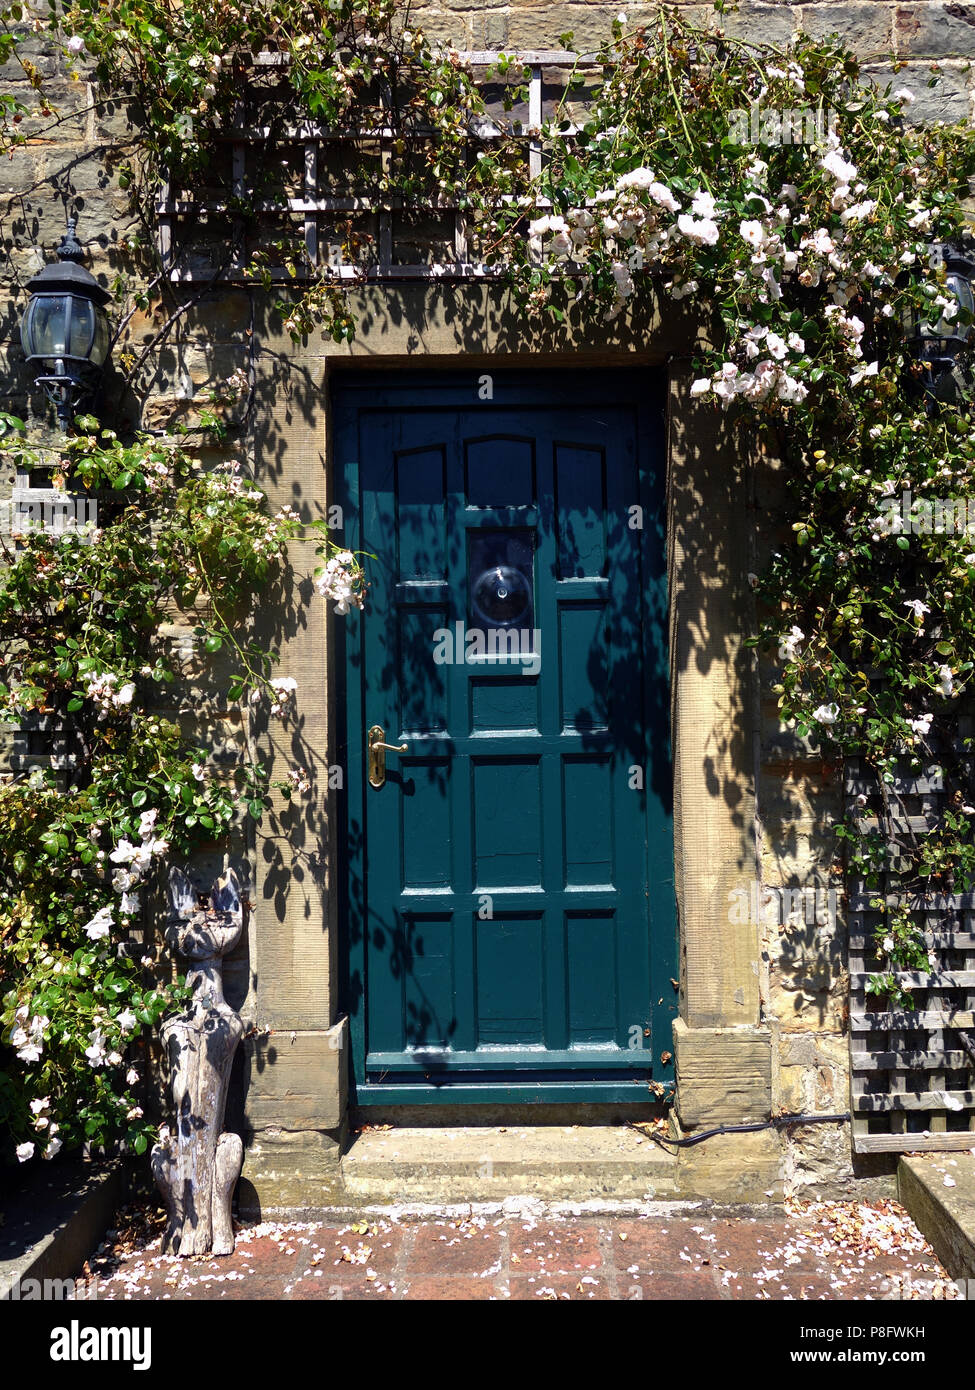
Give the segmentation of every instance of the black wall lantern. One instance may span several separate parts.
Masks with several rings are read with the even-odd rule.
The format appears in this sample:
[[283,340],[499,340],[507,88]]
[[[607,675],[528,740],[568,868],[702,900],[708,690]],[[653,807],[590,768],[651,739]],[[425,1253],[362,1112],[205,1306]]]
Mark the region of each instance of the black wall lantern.
[[56,407],[59,425],[66,430],[77,411],[94,397],[108,353],[110,338],[109,322],[104,307],[111,297],[80,263],[85,252],[75,236],[76,220],[72,217],[57,252],[59,262],[47,265],[26,284],[32,296],[23,321],[21,333],[23,348],[28,361],[48,369],[34,381],[44,388]]
[[936,400],[957,404],[971,396],[974,384],[972,366],[967,359],[968,351],[975,339],[975,291],[975,248],[968,242],[963,246],[947,244],[934,247],[929,264],[933,270],[945,269],[945,291],[954,297],[960,311],[952,318],[942,317],[936,325],[915,319],[908,328],[912,353],[921,368],[920,383],[927,394]]

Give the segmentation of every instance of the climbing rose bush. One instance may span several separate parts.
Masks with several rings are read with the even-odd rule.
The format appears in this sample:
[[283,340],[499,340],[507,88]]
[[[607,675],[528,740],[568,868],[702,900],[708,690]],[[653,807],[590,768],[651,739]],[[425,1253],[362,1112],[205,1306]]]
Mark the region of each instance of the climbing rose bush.
[[[876,943],[882,964],[870,987],[896,1004],[911,1006],[910,987],[899,976],[935,965],[905,912],[887,906],[886,896],[908,889],[956,891],[974,881],[973,808],[956,722],[975,662],[975,532],[930,522],[936,499],[966,499],[975,479],[975,435],[964,395],[932,400],[914,340],[922,329],[971,337],[971,319],[950,289],[938,248],[965,243],[975,142],[968,126],[913,126],[907,117],[917,94],[902,84],[861,81],[856,59],[839,45],[801,39],[786,51],[722,38],[664,10],[652,26],[616,25],[583,100],[573,81],[542,137],[551,155],[537,181],[499,208],[479,207],[481,229],[496,265],[507,268],[527,313],[612,323],[637,302],[655,300],[663,314],[693,310],[706,332],[686,401],[716,410],[747,447],[758,439],[784,464],[791,519],[763,518],[775,542],[766,572],[750,578],[760,608],[753,636],[780,667],[774,687],[783,721],[836,769],[853,756],[878,774],[879,799],[862,796],[836,829],[836,863],[874,888],[882,919]],[[934,766],[946,777],[947,807],[929,834],[905,845],[894,832],[890,786],[896,770]],[[804,110],[816,116],[817,143],[739,144],[745,113]],[[904,524],[911,508],[927,508],[928,525]]]
[[[709,408],[750,447],[758,438],[784,463],[789,497],[766,570],[751,580],[759,607],[752,639],[772,654],[781,719],[829,763],[856,756],[879,774],[880,805],[863,797],[837,829],[837,857],[879,891],[882,969],[873,987],[894,1002],[911,1002],[902,972],[932,964],[907,916],[883,904],[884,890],[969,884],[975,868],[971,802],[953,731],[973,671],[975,542],[966,530],[906,525],[903,499],[966,498],[975,472],[975,438],[964,402],[931,400],[909,339],[919,324],[968,327],[931,248],[963,237],[974,141],[966,126],[921,128],[907,119],[916,90],[861,81],[856,59],[838,45],[801,39],[785,50],[735,40],[664,9],[647,25],[615,24],[611,40],[571,77],[563,104],[537,133],[546,155],[535,179],[525,156],[524,75],[509,56],[496,64],[504,111],[492,110],[493,140],[470,138],[487,113],[471,76],[447,45],[430,43],[393,0],[246,6],[79,0],[50,10],[8,6],[10,22],[55,37],[105,100],[127,92],[139,106],[134,156],[116,174],[147,210],[164,167],[189,188],[207,168],[255,53],[277,55],[267,72],[288,89],[267,141],[299,113],[328,126],[393,130],[383,162],[366,155],[349,172],[354,191],[423,202],[451,196],[466,210],[473,253],[498,269],[531,320],[579,318],[603,333],[639,306],[694,318],[702,333],[686,408]],[[251,764],[233,789],[171,722],[155,715],[152,694],[179,675],[156,634],[167,604],[192,612],[201,651],[232,658],[227,697],[289,719],[300,695],[288,675],[270,678],[271,655],[244,638],[240,611],[270,581],[295,518],[269,515],[257,488],[236,469],[200,471],[188,455],[146,437],[129,446],[106,436],[65,445],[71,486],[116,492],[122,508],[88,547],[33,538],[9,559],[0,599],[7,716],[52,715],[71,741],[65,772],[17,779],[0,792],[5,1066],[0,1115],[18,1159],[121,1129],[136,1148],[147,1142],[124,1053],[168,1003],[125,939],[145,887],[171,857],[263,810],[265,783]],[[320,329],[341,341],[356,331],[352,297],[373,247],[351,223],[340,229],[340,264],[307,265],[300,236],[272,250],[297,284],[283,305],[284,325],[296,340]],[[892,842],[889,785],[897,766],[942,765],[949,798],[932,832],[909,845]],[[828,114],[816,143],[741,144],[743,109]],[[363,562],[323,537],[316,587],[343,614],[362,606]],[[0,143],[16,154],[26,115],[58,122],[39,71],[24,57],[25,91],[0,107]],[[270,250],[256,253],[245,274],[271,287]],[[18,57],[18,33],[0,32],[0,57]],[[293,768],[281,789],[300,795],[308,774]]]
[[[179,979],[169,984],[144,929],[148,894],[162,895],[162,874],[200,845],[222,841],[246,816],[261,817],[269,788],[266,770],[243,750],[230,771],[215,763],[206,747],[187,738],[175,713],[164,714],[190,664],[197,680],[220,655],[219,699],[247,707],[256,702],[284,719],[298,698],[295,679],[271,674],[276,656],[245,635],[253,597],[280,575],[287,542],[301,538],[297,514],[286,508],[272,515],[263,493],[233,459],[205,471],[196,451],[176,441],[142,436],[126,445],[91,419],[52,452],[28,448],[20,421],[6,416],[5,450],[23,470],[46,465],[66,496],[98,495],[97,525],[56,531],[29,527],[15,540],[4,536],[0,592],[0,718],[49,728],[52,766],[18,774],[0,786],[0,1148],[18,1161],[53,1157],[63,1148],[121,1140],[138,1154],[146,1149],[152,1129],[136,1096],[146,1076],[147,1036],[185,995]],[[166,624],[182,613],[190,648],[166,638]],[[306,774],[294,769],[276,786],[289,796],[307,786]],[[311,527],[309,537],[325,555],[340,548]]]

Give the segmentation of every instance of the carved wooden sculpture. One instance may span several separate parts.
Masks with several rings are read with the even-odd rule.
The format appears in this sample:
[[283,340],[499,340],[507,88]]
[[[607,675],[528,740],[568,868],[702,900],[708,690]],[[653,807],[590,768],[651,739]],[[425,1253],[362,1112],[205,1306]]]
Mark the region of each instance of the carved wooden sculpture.
[[230,1254],[234,1247],[231,1213],[232,1193],[243,1163],[242,1141],[236,1133],[221,1133],[233,1057],[244,1030],[240,1017],[223,999],[221,958],[237,943],[243,923],[239,883],[232,870],[212,885],[209,909],[200,908],[193,885],[182,871],[172,867],[169,877],[170,919],[165,933],[169,946],[194,963],[186,978],[194,996],[184,1013],[163,1023],[161,1037],[169,1061],[169,1080],[176,1121],[175,1135],[165,1135],[152,1152],[152,1172],[166,1203],[170,1220],[162,1248],[184,1256],[207,1253]]

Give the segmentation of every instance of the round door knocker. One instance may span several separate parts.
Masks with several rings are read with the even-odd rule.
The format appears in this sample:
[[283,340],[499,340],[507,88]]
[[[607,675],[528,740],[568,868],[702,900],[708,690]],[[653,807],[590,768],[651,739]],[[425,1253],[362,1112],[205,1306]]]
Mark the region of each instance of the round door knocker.
[[527,578],[517,569],[508,565],[499,565],[483,572],[474,583],[472,596],[474,615],[478,622],[487,627],[510,628],[524,622],[530,611],[532,595]]

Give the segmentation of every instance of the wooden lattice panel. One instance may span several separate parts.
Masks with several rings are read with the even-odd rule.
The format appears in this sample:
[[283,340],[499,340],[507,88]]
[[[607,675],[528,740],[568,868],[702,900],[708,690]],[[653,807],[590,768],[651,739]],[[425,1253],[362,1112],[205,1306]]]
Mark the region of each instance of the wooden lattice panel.
[[[292,169],[291,187],[267,201],[255,197],[249,185],[255,161],[268,160],[264,143],[270,131],[261,121],[260,101],[241,100],[233,126],[222,135],[226,158],[213,172],[213,188],[178,191],[167,182],[159,190],[156,209],[160,255],[171,280],[180,283],[235,281],[245,264],[243,225],[234,204],[246,203],[251,212],[278,219],[280,230],[301,227],[307,264],[292,270],[272,265],[267,273],[272,282],[288,284],[307,279],[309,267],[328,263],[336,280],[394,282],[492,279],[500,272],[480,262],[462,204],[448,192],[421,205],[407,205],[393,196],[378,201],[352,188],[336,192],[329,179],[343,148],[361,139],[380,145],[395,132],[379,130],[335,132],[308,122],[282,129],[276,136],[276,151]],[[517,68],[525,70],[528,98],[519,114],[526,126],[523,146],[527,172],[533,179],[541,173],[544,153],[537,131],[562,96],[564,74],[593,65],[578,54],[560,49],[507,52]],[[365,265],[333,264],[328,227],[338,217],[366,218],[375,242],[375,262]],[[409,219],[437,213],[443,228],[422,263],[410,254]],[[499,51],[459,51],[457,60],[471,69],[483,93],[489,84],[489,75],[503,55]],[[261,53],[253,61],[255,74],[271,72],[288,62],[284,53]],[[472,143],[489,142],[498,134],[489,114],[471,127]],[[209,218],[213,220],[212,246],[200,245],[199,237]],[[560,134],[573,134],[574,126],[566,122]],[[540,210],[550,205],[540,198],[536,205]],[[533,240],[532,254],[541,254]]]
[[[975,892],[900,897],[866,889],[862,883],[851,883],[848,904],[850,990],[851,1106],[854,1151],[862,1153],[975,1148],[975,1063],[964,1045],[964,1033],[975,1034]],[[928,972],[902,972],[899,977],[917,1002],[915,1011],[884,1010],[880,997],[865,992],[870,976],[882,970],[875,940],[884,918],[875,903],[881,897],[889,906],[906,905],[936,961]],[[933,824],[944,797],[942,779],[936,769],[927,775],[905,776],[894,781],[889,798],[898,834],[922,836]],[[866,796],[868,824],[881,805],[877,780],[852,766],[847,775],[847,797]]]

